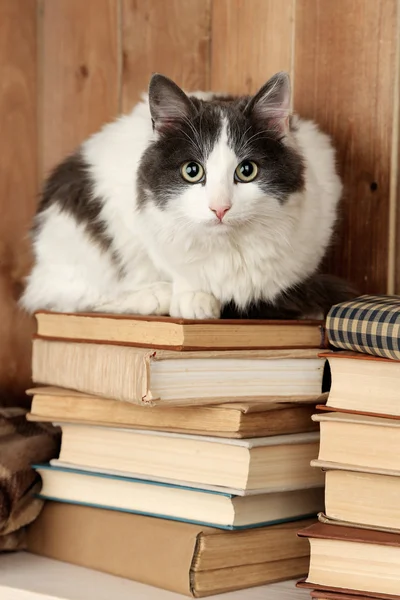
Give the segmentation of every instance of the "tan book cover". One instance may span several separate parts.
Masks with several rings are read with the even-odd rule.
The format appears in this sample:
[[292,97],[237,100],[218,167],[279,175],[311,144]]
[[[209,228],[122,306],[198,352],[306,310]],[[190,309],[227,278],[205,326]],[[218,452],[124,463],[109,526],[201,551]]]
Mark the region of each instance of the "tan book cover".
[[195,405],[218,404],[226,402],[261,401],[267,402],[317,400],[321,393],[324,362],[316,350],[262,350],[187,352],[183,353],[165,350],[155,350],[123,345],[84,343],[35,339],[33,345],[32,370],[33,382],[75,390],[88,394],[139,404],[152,406],[158,403],[173,405]]
[[206,321],[177,319],[167,317],[117,315],[94,313],[72,314],[37,311],[37,336],[50,339],[66,339],[78,341],[133,345],[157,348],[167,348],[179,351],[202,349],[265,349],[288,348],[322,348],[325,344],[323,321],[311,320],[215,320]]
[[297,537],[296,532],[301,522],[297,522],[237,532],[229,532],[185,523],[147,517],[115,511],[62,503],[48,502],[39,517],[28,530],[28,550],[34,553],[134,580],[189,596],[201,597],[300,576],[307,572],[309,552],[307,541]]
[[26,391],[32,398],[31,412],[27,418],[32,421],[66,422],[87,423],[117,427],[147,429],[212,435],[220,437],[259,437],[284,434],[299,433],[318,430],[318,425],[311,418],[315,411],[315,403],[273,403],[269,404],[253,402],[232,403],[215,406],[183,407],[171,407],[167,410],[161,407],[143,407],[116,400],[102,398],[54,387],[39,387]]

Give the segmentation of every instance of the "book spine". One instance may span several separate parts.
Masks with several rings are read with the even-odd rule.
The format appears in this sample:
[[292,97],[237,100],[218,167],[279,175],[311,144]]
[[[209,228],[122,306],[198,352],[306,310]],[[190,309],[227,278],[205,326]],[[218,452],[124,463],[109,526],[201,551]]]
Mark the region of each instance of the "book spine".
[[326,323],[326,331],[329,347],[338,349],[364,353],[388,359],[400,360],[400,337],[398,333],[400,326],[400,304],[391,304],[377,300],[373,297],[362,297],[361,299],[333,306],[327,316]]
[[36,521],[28,529],[27,543],[28,551],[39,555],[89,568],[182,594],[192,596],[190,584],[190,571],[197,541],[198,528],[192,525],[137,515],[83,506],[53,502],[46,502],[43,510]]

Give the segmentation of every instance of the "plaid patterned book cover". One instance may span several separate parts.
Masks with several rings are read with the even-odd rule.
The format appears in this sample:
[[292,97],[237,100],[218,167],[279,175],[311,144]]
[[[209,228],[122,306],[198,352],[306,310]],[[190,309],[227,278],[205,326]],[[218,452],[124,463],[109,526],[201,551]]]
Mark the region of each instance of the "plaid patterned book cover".
[[400,360],[400,296],[378,296],[364,295],[353,300],[334,305],[328,313],[326,323],[326,334],[330,345],[338,349],[356,351],[390,359]]

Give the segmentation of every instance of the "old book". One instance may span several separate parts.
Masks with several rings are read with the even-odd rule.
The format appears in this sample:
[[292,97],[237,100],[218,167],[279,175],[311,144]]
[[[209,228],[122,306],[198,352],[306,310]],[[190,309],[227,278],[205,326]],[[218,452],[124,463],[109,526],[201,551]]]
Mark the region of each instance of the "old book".
[[400,589],[400,534],[382,532],[356,528],[351,528],[317,523],[299,532],[299,536],[309,538],[311,551],[309,573],[306,581],[314,585],[320,585],[326,587],[333,586],[340,589],[382,594],[397,594]]
[[28,531],[28,549],[37,554],[91,568],[190,596],[200,597],[259,585],[300,576],[307,572],[309,552],[308,543],[296,536],[297,529],[303,525],[301,521],[268,527],[235,532],[114,511],[69,504],[47,502],[41,514]]
[[326,410],[334,410],[386,416],[394,418],[400,418],[399,380],[400,376],[400,362],[388,359],[378,358],[363,354],[347,352],[320,353],[321,357],[327,358],[331,373],[331,387],[326,405]]
[[324,330],[322,321],[304,320],[269,321],[241,320],[213,320],[207,321],[175,319],[168,317],[117,315],[93,313],[85,314],[69,314],[40,311],[36,313],[37,335],[42,338],[91,342],[97,342],[179,350],[230,349],[317,348],[324,346]]
[[360,352],[391,359],[400,360],[400,339],[399,335],[400,317],[400,296],[371,296],[365,295],[355,299],[332,306],[327,316],[326,323],[326,331],[327,339],[330,345],[340,349]]
[[379,471],[383,474],[391,474],[398,471],[399,467],[400,443],[400,421],[391,419],[352,414],[336,413],[330,413],[314,415],[313,420],[320,423],[320,448],[317,462],[313,461],[313,465],[317,466],[341,463],[346,465],[352,470],[359,470],[369,472]]
[[79,468],[112,471],[146,479],[174,480],[185,484],[190,482],[198,487],[213,485],[240,490],[277,490],[298,489],[322,485],[323,475],[319,470],[310,468],[310,461],[318,453],[319,433],[298,434],[260,438],[232,439],[140,430],[131,430],[65,423],[61,423],[62,437],[59,459],[62,464]]
[[85,423],[117,427],[146,429],[203,434],[221,437],[257,437],[314,431],[318,430],[318,424],[312,421],[311,417],[315,412],[315,403],[283,403],[273,404],[250,402],[224,404],[216,406],[180,407],[169,407],[167,411],[161,407],[148,408],[127,403],[88,395],[60,388],[38,387],[27,391],[32,397],[31,412],[27,418],[32,421],[54,421]]
[[[134,581],[64,562],[25,552],[3,553],[1,557],[0,582],[0,597],[4,600],[182,600],[182,595]],[[219,600],[308,600],[305,591],[295,587],[295,580],[289,580],[264,585],[238,592],[228,592]]]
[[348,471],[335,468],[327,470],[325,474],[325,509],[326,515],[330,520],[350,523],[354,526],[360,526],[388,530],[400,529],[400,469],[397,475],[386,475],[371,473]]
[[34,468],[42,478],[41,498],[142,514],[175,520],[192,522],[225,529],[239,529],[269,525],[314,516],[323,508],[323,488],[266,493],[257,495],[239,496],[224,491],[202,489],[118,476],[45,465],[39,465]]
[[189,352],[185,353],[163,350],[150,350],[131,346],[85,343],[36,339],[33,345],[32,369],[34,382],[73,389],[86,393],[138,404],[200,405],[236,401],[263,401],[316,399],[321,395],[324,359],[318,357],[316,350],[282,350]]

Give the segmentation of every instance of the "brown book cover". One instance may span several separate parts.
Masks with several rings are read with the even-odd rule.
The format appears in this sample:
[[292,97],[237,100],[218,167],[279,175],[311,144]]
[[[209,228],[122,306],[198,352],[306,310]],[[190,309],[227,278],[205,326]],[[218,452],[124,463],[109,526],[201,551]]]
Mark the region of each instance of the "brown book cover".
[[351,410],[329,406],[321,404],[318,404],[316,407],[317,410],[328,412],[335,412],[355,415],[376,417],[381,418],[389,419],[393,419],[400,420],[400,415],[396,415],[379,413],[366,411],[355,410]]
[[327,600],[400,600],[400,595],[384,594],[373,592],[359,591],[350,589],[322,586],[308,582],[304,578],[296,584],[298,588],[309,589],[312,598]]
[[296,348],[325,348],[324,322],[319,320],[188,320],[154,316],[118,315],[94,313],[80,313],[74,314],[39,311],[35,314],[37,323],[37,337],[48,339],[131,345],[152,348],[170,349],[178,351],[218,349],[223,350]]
[[306,528],[299,531],[298,534],[301,537],[327,539],[378,545],[391,546],[400,546],[400,533],[392,533],[353,527],[343,527],[339,525],[330,525],[318,522]]
[[237,532],[229,532],[197,525],[71,504],[48,502],[39,517],[28,530],[28,550],[37,554],[116,575],[186,595],[200,597],[301,576],[307,572],[309,552],[308,543],[295,535],[299,522]]

